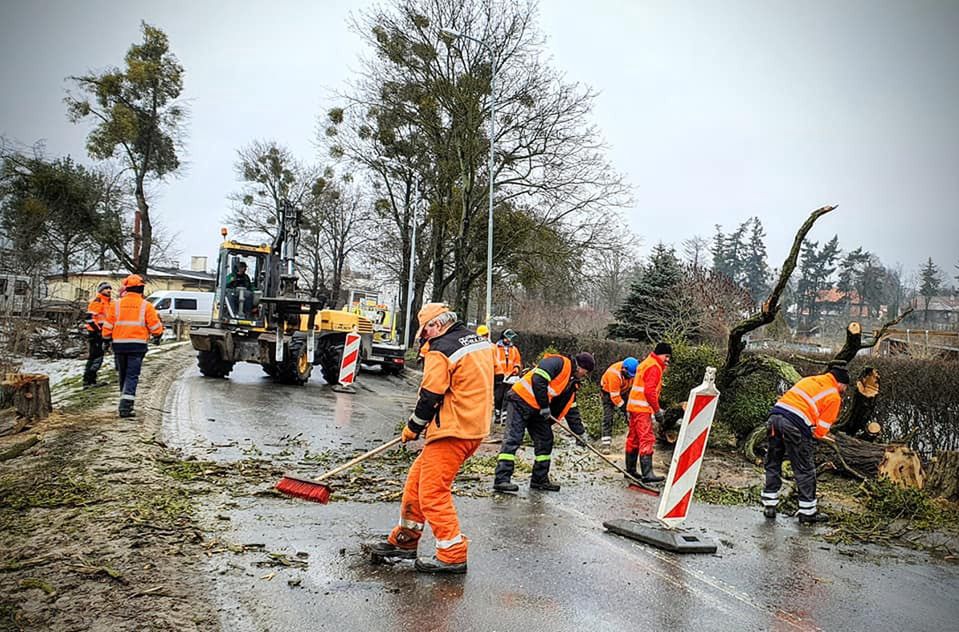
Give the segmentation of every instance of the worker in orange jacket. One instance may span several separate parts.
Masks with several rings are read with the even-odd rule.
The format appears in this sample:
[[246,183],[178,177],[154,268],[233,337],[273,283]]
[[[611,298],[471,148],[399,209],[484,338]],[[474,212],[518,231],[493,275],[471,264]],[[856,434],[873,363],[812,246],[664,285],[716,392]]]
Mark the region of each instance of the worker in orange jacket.
[[[466,573],[467,567],[468,539],[461,531],[451,492],[453,481],[465,460],[477,450],[487,433],[492,407],[492,344],[457,320],[457,315],[442,303],[430,303],[423,306],[418,315],[420,334],[428,343],[424,364],[424,373],[415,409],[402,433],[403,444],[414,440],[426,431],[425,444],[409,471],[401,503],[400,521],[386,540],[368,545],[374,555],[388,558],[415,559],[415,569],[420,572],[437,573]],[[436,551],[432,557],[417,557],[417,548],[425,523],[429,524],[436,541]]]
[[123,297],[113,303],[115,307],[108,312],[103,327],[103,336],[105,340],[111,341],[118,368],[121,393],[118,409],[119,417],[133,417],[135,398],[143,360],[147,350],[147,343],[151,338],[158,344],[164,329],[162,322],[154,306],[143,297],[145,281],[139,274],[131,274],[122,281]]
[[[648,356],[638,365],[627,403],[627,411],[629,415],[629,428],[625,449],[626,470],[632,476],[641,478],[644,482],[662,482],[664,478],[653,473],[653,457],[655,441],[653,426],[653,417],[662,425],[664,416],[659,399],[662,387],[663,376],[668,366],[672,350],[668,343],[660,342]],[[641,472],[637,473],[637,461]]]
[[814,439],[828,440],[827,436],[840,411],[842,397],[849,383],[849,374],[845,368],[836,366],[829,369],[826,373],[801,379],[779,399],[770,412],[767,422],[768,444],[765,460],[765,483],[761,498],[766,518],[774,519],[782,483],[781,472],[783,460],[789,458],[794,473],[799,503],[798,516],[800,524],[811,524],[828,520],[827,516],[818,511],[816,493],[816,472]]
[[632,357],[627,357],[622,361],[614,363],[607,368],[600,381],[601,397],[604,412],[601,431],[600,449],[605,454],[609,453],[611,445],[613,420],[616,411],[621,411],[628,422],[627,401],[639,363],[637,359]]
[[83,389],[106,385],[106,382],[97,382],[98,372],[102,365],[104,353],[109,350],[110,341],[104,341],[102,334],[103,325],[112,304],[112,286],[107,282],[101,282],[97,287],[97,295],[89,302],[84,323],[88,339],[88,355],[83,378]]
[[534,446],[534,463],[530,480],[530,489],[545,491],[560,491],[560,485],[552,482],[549,476],[553,443],[552,420],[566,421],[571,431],[584,441],[585,431],[576,402],[576,396],[580,383],[595,367],[594,357],[589,352],[582,352],[573,357],[547,353],[535,368],[514,384],[507,396],[507,422],[496,467],[493,489],[500,492],[517,492],[519,487],[511,481],[515,465],[515,454],[528,430]]
[[512,341],[518,336],[512,329],[506,329],[501,334],[495,346],[494,385],[494,419],[496,423],[501,425],[505,423],[505,417],[504,404],[505,396],[511,385],[505,381],[512,377],[518,377],[522,366],[521,354]]

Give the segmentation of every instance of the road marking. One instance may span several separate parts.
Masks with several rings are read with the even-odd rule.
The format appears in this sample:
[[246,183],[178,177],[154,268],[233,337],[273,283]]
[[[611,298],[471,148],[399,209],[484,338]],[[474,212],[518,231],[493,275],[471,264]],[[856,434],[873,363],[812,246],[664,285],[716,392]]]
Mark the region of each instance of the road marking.
[[[721,593],[756,610],[772,616],[798,630],[822,632],[822,629],[783,610],[771,608],[754,600],[746,593],[720,579],[681,565],[672,556],[653,548],[630,541],[633,551],[640,552],[668,564],[677,571],[703,583]],[[615,548],[621,552],[621,548],[603,534],[598,533],[592,526],[595,522],[596,518],[578,510],[557,503],[555,507],[568,514],[576,516],[591,526],[585,530],[592,539],[610,548]],[[646,569],[678,587],[686,587],[706,597],[711,596],[704,591],[700,591],[693,586],[677,580],[675,576],[652,566],[644,565]]]

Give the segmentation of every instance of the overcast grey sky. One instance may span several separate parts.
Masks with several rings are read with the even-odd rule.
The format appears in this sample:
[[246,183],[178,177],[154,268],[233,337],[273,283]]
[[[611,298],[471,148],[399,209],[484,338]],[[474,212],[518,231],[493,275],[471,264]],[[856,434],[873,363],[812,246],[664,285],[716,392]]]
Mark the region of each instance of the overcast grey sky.
[[[843,248],[864,247],[913,271],[929,255],[953,277],[959,252],[959,0],[886,1],[854,0],[791,2],[775,0],[672,1],[546,0],[540,5],[540,24],[555,65],[571,80],[585,82],[599,91],[594,117],[610,144],[610,159],[635,188],[636,203],[626,214],[647,248],[659,240],[676,243],[695,234],[711,237],[715,222],[729,227],[757,214],[766,226],[771,266],[780,263],[798,226],[812,208],[838,202],[840,209],[819,222],[811,238],[826,239],[837,233]],[[364,49],[347,27],[349,13],[372,3],[340,0],[254,2],[2,1],[0,5],[0,134],[27,143],[44,139],[49,155],[71,154],[85,159],[84,140],[89,128],[68,123],[62,99],[68,75],[120,64],[126,49],[138,38],[141,18],[163,29],[186,71],[185,92],[192,109],[184,175],[162,186],[152,208],[179,237],[183,257],[215,254],[228,194],[237,187],[233,170],[236,149],[254,139],[277,139],[307,161],[316,159],[312,141],[318,113],[327,111]]]

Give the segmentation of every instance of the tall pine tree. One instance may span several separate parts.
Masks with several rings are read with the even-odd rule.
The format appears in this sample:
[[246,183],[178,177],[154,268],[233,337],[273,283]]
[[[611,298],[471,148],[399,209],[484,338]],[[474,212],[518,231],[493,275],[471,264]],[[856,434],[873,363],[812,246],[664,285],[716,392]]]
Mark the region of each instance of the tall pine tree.
[[927,263],[923,267],[920,272],[921,283],[920,288],[920,293],[924,299],[924,322],[928,322],[929,303],[931,299],[939,293],[941,286],[941,281],[940,270],[929,256]]
[[746,247],[743,268],[745,287],[753,303],[758,304],[764,297],[768,289],[769,268],[767,260],[767,251],[763,240],[766,235],[759,217],[753,217],[748,223],[750,227],[749,241]]
[[618,321],[609,327],[609,336],[654,342],[670,329],[670,315],[679,312],[677,308],[680,300],[678,289],[683,277],[681,264],[675,253],[674,249],[659,243],[652,252],[648,263],[643,266],[637,278],[631,286],[630,291],[623,303],[614,313]]

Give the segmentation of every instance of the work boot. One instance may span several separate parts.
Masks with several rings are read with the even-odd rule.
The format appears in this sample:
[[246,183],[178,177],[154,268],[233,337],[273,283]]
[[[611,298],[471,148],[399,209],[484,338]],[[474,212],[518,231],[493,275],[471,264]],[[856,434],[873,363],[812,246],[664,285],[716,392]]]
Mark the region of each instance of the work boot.
[[601,453],[606,455],[610,454],[611,450],[611,437],[607,436],[603,436],[600,441],[600,449]]
[[632,452],[625,452],[625,458],[626,470],[629,475],[633,477],[638,479],[639,475],[636,469],[638,457],[638,451],[634,451]]
[[135,417],[135,412],[131,409],[120,409],[118,412],[118,416],[121,418],[130,418]]
[[467,562],[457,563],[447,563],[440,560],[434,556],[428,557],[417,557],[414,566],[415,570],[419,572],[430,573],[463,574],[467,572]]
[[643,455],[639,457],[642,474],[641,478],[643,482],[649,483],[664,482],[664,477],[653,474],[653,462],[652,464],[653,456],[651,455]]
[[417,548],[401,548],[387,541],[386,540],[368,543],[364,543],[363,547],[376,557],[381,557],[403,559],[415,559],[417,556]]
[[763,513],[766,519],[775,519],[777,515],[777,510],[775,506],[765,506],[763,509]]
[[499,492],[517,492],[519,489],[518,485],[508,480],[503,482],[494,482],[493,489]]
[[800,524],[813,524],[824,523],[829,521],[828,515],[817,511],[816,513],[809,515],[800,513],[798,516]]
[[530,488],[543,491],[548,491],[555,492],[561,489],[561,485],[551,482],[548,478],[544,481],[538,481],[530,480]]

